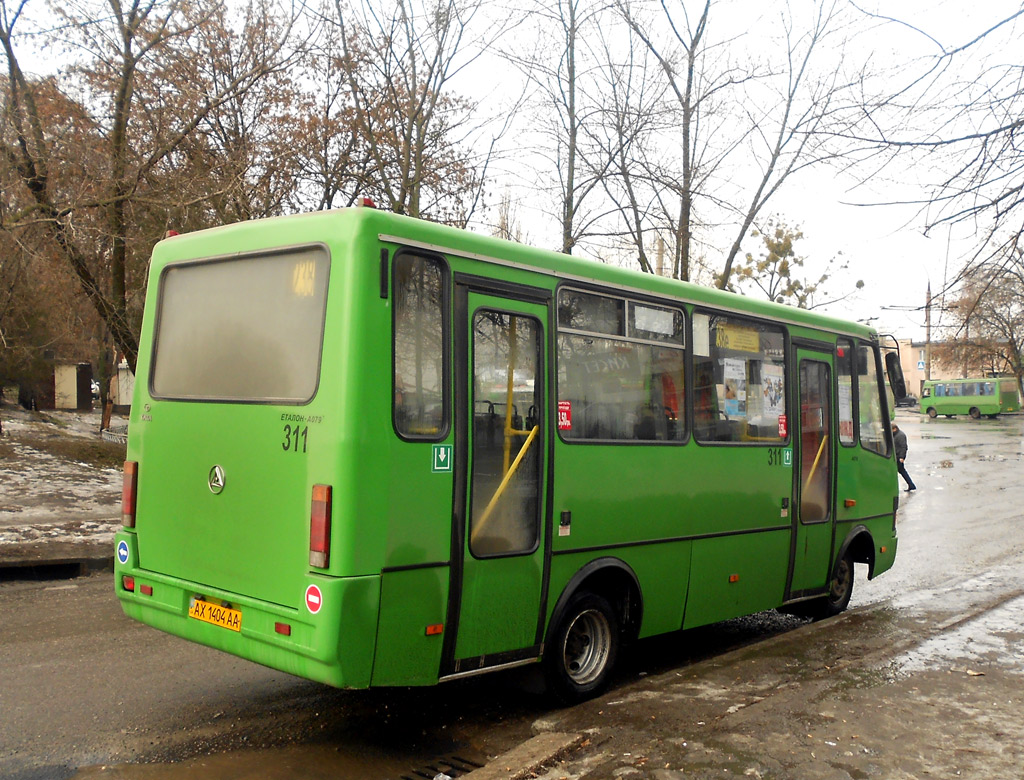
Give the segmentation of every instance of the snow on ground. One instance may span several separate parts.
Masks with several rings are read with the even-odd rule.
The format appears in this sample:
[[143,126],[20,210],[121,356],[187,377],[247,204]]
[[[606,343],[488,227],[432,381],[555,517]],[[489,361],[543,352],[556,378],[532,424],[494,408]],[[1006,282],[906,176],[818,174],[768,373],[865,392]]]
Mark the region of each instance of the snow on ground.
[[96,543],[112,545],[116,533],[120,527],[120,515],[110,519],[94,521],[63,521],[57,520],[52,523],[33,525],[15,525],[8,527],[0,526],[0,546],[27,543],[63,542],[73,544]]
[[22,443],[24,437],[44,439],[78,437],[99,440],[100,412],[47,412],[43,415],[36,415],[7,405],[1,410],[4,437],[0,440],[5,456],[0,458],[0,544],[41,541],[84,542],[110,541],[120,524],[121,474],[118,469],[99,467],[46,453]]

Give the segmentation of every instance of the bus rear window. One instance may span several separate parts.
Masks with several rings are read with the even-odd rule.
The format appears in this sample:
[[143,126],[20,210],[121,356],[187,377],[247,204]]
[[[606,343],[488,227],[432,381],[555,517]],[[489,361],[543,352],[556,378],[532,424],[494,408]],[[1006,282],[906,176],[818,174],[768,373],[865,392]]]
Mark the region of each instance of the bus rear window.
[[329,266],[328,251],[320,245],[271,253],[167,266],[161,278],[151,385],[154,397],[191,400],[303,403],[310,401],[317,389]]

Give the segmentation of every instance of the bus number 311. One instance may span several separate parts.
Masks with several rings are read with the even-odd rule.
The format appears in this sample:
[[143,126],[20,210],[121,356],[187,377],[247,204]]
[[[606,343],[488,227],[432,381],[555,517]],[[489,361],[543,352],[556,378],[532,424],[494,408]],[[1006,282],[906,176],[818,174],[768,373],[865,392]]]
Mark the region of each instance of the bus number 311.
[[308,434],[308,426],[292,425],[286,424],[284,427],[284,440],[281,447],[285,451],[292,451],[306,453]]

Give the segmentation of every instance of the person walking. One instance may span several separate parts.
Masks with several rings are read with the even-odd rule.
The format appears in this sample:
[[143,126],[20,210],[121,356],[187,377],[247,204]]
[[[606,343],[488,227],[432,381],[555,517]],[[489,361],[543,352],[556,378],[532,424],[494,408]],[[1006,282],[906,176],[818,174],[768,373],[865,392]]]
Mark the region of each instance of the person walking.
[[905,461],[908,451],[908,441],[906,435],[894,421],[891,426],[898,467],[898,473],[906,482],[908,492],[916,490],[916,486],[905,468]]

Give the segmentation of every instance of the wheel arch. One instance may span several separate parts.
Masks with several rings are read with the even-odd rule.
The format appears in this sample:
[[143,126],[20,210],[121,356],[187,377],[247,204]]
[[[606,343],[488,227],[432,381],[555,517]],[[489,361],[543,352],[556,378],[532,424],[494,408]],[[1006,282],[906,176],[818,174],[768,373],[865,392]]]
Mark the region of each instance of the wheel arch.
[[553,610],[545,632],[545,644],[549,640],[554,627],[558,625],[570,601],[577,593],[588,592],[604,597],[615,609],[624,640],[631,641],[639,634],[643,611],[643,598],[639,580],[632,568],[620,559],[610,556],[592,560],[579,569],[570,579],[562,591]]
[[865,563],[868,567],[868,580],[874,578],[875,560],[875,545],[870,531],[865,525],[857,525],[847,534],[836,558],[837,564],[848,552],[854,563]]

